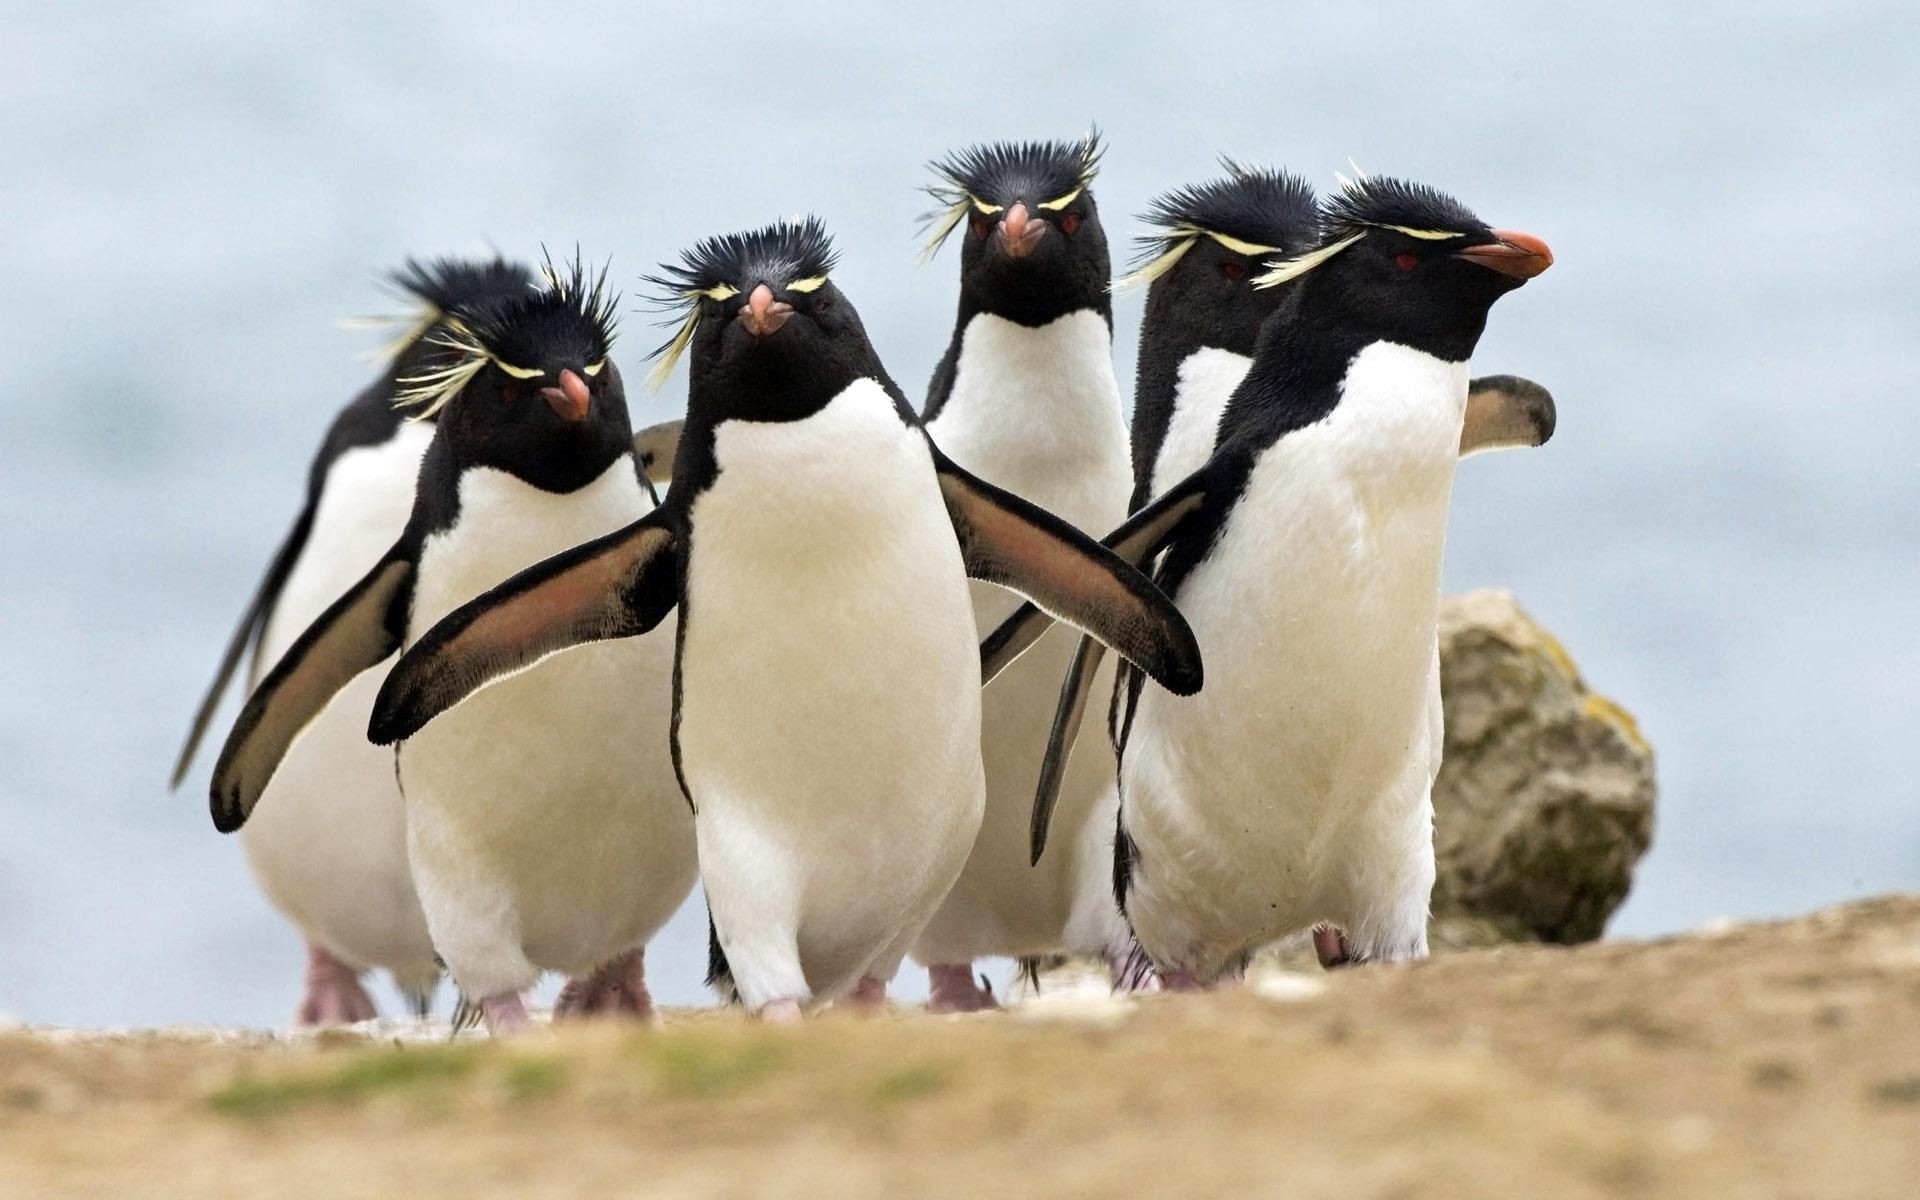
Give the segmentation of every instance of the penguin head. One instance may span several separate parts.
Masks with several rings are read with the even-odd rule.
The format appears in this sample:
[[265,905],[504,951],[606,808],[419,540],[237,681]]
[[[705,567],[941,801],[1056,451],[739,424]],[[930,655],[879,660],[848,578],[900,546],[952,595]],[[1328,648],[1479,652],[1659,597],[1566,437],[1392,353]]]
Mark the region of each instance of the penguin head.
[[992,313],[1028,326],[1041,325],[1069,312],[1090,308],[1109,315],[1110,255],[1091,187],[1103,149],[1096,130],[1077,142],[996,143],[971,147],[930,165],[940,179],[926,190],[944,206],[926,218],[932,235],[922,260],[929,259],[952,233],[961,230],[961,282],[964,311]]
[[1362,335],[1367,340],[1392,340],[1455,362],[1469,358],[1495,300],[1549,268],[1554,260],[1545,242],[1533,235],[1491,228],[1456,200],[1426,186],[1393,179],[1344,180],[1341,192],[1322,203],[1320,236],[1308,250],[1275,264],[1254,282],[1261,288],[1288,286],[1297,294],[1287,299]]
[[596,477],[631,445],[631,429],[620,374],[610,359],[618,297],[607,290],[605,267],[590,277],[577,256],[569,266],[544,265],[545,286],[456,304],[425,344],[433,353],[415,374],[402,379],[397,404],[412,407],[417,418],[436,417],[458,467],[494,466],[551,491],[568,491]]
[[407,259],[401,267],[385,275],[385,285],[411,306],[411,311],[403,315],[354,319],[350,324],[386,327],[397,331],[389,342],[366,357],[387,362],[389,382],[418,373],[427,358],[438,352],[429,342],[442,329],[448,313],[462,306],[506,301],[521,295],[533,285],[534,275],[526,265],[496,256],[490,259],[455,258]]
[[779,222],[754,230],[707,238],[646,281],[658,289],[658,305],[681,312],[677,335],[655,353],[658,360],[651,377],[658,385],[684,353],[689,361],[689,416],[714,421],[731,417],[768,421],[798,419],[817,411],[855,380],[880,373],[877,359],[857,312],[831,279],[838,257],[820,220],[810,216],[795,222]]
[[1157,230],[1141,239],[1133,270],[1114,287],[1149,285],[1146,310],[1147,335],[1165,338],[1176,352],[1207,345],[1251,356],[1261,322],[1279,305],[1281,291],[1255,288],[1253,280],[1273,257],[1297,254],[1311,245],[1318,231],[1318,211],[1313,190],[1304,180],[1285,171],[1251,168],[1223,158],[1227,174],[1219,179],[1175,190],[1157,198],[1143,218]]

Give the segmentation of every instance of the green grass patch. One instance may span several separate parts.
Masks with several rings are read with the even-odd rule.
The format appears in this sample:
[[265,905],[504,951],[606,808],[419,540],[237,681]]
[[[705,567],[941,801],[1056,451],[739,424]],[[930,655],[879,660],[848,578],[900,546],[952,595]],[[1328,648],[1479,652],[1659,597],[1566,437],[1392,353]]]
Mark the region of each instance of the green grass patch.
[[541,1057],[527,1057],[513,1060],[506,1066],[503,1081],[508,1100],[516,1103],[540,1100],[556,1094],[563,1085],[566,1071],[564,1065],[556,1059]]
[[364,1053],[321,1073],[277,1077],[243,1076],[214,1091],[208,1101],[214,1111],[231,1116],[254,1117],[269,1116],[312,1106],[356,1104],[378,1095],[446,1083],[469,1074],[476,1063],[472,1051],[464,1047],[413,1047]]
[[876,1104],[891,1105],[923,1098],[942,1091],[953,1082],[953,1071],[941,1064],[926,1063],[891,1072],[881,1077],[874,1085],[870,1094]]
[[649,1069],[659,1087],[672,1098],[713,1099],[738,1094],[781,1069],[788,1054],[787,1047],[766,1038],[743,1041],[691,1034],[677,1035],[670,1033],[654,1033],[633,1042],[635,1054]]

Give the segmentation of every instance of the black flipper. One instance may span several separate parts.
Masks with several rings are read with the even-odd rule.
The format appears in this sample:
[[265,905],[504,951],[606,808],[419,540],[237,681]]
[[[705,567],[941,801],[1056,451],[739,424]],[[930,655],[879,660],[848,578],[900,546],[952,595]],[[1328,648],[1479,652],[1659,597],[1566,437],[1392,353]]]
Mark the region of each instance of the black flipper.
[[[1182,522],[1202,505],[1206,498],[1206,473],[1204,467],[1135,514],[1100,542],[1125,562],[1139,570],[1178,532]],[[990,681],[1040,639],[1056,618],[1036,604],[1028,603],[1018,608],[982,641],[982,685]]]
[[1459,452],[1461,458],[1484,451],[1513,447],[1536,447],[1548,441],[1554,432],[1557,416],[1554,400],[1548,390],[1531,380],[1511,375],[1497,375],[1474,379],[1470,382]]
[[310,498],[272,560],[227,647],[213,679],[192,720],[189,731],[169,781],[169,790],[177,789],[188,771],[209,723],[234,673],[249,650],[256,654],[276,601],[309,537],[314,517],[314,501]]
[[[1030,827],[1030,861],[1037,864],[1047,842],[1051,817],[1105,648],[1083,636],[1065,676],[1038,781]],[[1137,567],[1144,566],[1177,535],[1186,519],[1201,507],[1206,498],[1207,473],[1203,468],[1142,509],[1102,541],[1120,558]],[[1015,611],[982,642],[983,681],[997,673],[1044,634],[1053,619],[1030,603]]]
[[633,447],[649,485],[662,487],[670,484],[684,421],[679,418],[645,427],[634,435]]
[[396,545],[308,628],[253,691],[228,736],[214,771],[210,793],[213,822],[221,832],[233,832],[243,825],[290,746],[342,688],[363,671],[378,664],[401,647],[411,600],[416,567],[404,542]]
[[390,744],[413,734],[435,717],[490,682],[531,667],[548,656],[583,643],[636,636],[653,628],[674,608],[679,596],[678,544],[670,509],[657,509],[636,523],[537,563],[447,615],[409,648],[386,678],[373,707],[368,736],[375,744]]
[[934,447],[933,452],[941,489],[957,536],[969,576],[1020,591],[1054,619],[1066,620],[1107,644],[1175,694],[1190,695],[1199,690],[1203,677],[1199,649],[1191,630],[1170,601],[1135,567],[1064,521],[1013,494],[987,484],[952,463]]

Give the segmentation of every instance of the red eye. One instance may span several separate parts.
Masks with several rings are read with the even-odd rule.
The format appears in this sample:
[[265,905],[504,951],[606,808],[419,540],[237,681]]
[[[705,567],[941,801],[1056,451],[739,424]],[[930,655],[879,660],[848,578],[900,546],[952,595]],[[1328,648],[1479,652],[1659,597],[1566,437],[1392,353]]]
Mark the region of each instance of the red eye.
[[1071,236],[1077,233],[1081,220],[1080,215],[1073,213],[1065,213],[1058,220],[1059,227],[1064,234]]
[[974,236],[985,238],[992,229],[992,219],[986,215],[976,212],[970,217],[970,228]]
[[1231,282],[1238,282],[1244,279],[1247,272],[1244,264],[1235,260],[1223,260],[1219,265],[1220,274],[1227,280]]
[[830,297],[825,295],[821,295],[813,302],[813,311],[817,314],[823,313],[829,310],[832,306],[832,301]]
[[1395,255],[1394,262],[1397,268],[1403,272],[1412,271],[1419,263],[1418,257],[1411,252],[1403,251]]
[[509,382],[501,385],[500,390],[500,395],[503,401],[510,403],[517,401],[520,395],[519,387],[514,383]]

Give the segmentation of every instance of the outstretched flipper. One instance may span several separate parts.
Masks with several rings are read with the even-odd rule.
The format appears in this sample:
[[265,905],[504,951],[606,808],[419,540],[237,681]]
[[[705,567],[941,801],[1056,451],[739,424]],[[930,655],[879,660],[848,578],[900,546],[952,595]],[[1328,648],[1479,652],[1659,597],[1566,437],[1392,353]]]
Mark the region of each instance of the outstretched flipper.
[[274,557],[227,647],[210,686],[194,716],[169,782],[169,790],[177,788],[185,777],[216,708],[242,658],[251,650],[256,653],[274,606],[310,534],[314,517],[314,505],[310,499]]
[[1182,615],[1151,581],[1131,564],[1061,519],[962,470],[933,449],[942,494],[952,520],[969,576],[1019,591],[1053,619],[1065,620],[1102,641],[1177,695],[1192,695],[1202,686],[1202,666],[1197,642]]
[[308,628],[254,690],[230,732],[214,771],[210,793],[213,822],[221,832],[233,832],[244,824],[288,749],[338,692],[356,676],[394,653],[403,641],[416,568],[403,543],[398,544]]
[[1546,388],[1528,379],[1509,374],[1477,378],[1470,382],[1459,452],[1461,458],[1485,451],[1514,447],[1537,447],[1550,439],[1556,426],[1556,410],[1553,398]]
[[[1072,749],[1105,649],[1090,638],[1082,638],[1065,676],[1038,783],[1030,828],[1030,862],[1037,863],[1046,845],[1051,817]],[[1142,568],[1177,535],[1187,518],[1199,509],[1206,499],[1208,474],[1203,468],[1142,509],[1102,541],[1122,560]],[[982,682],[990,680],[1041,637],[1052,624],[1052,618],[1030,603],[1012,613],[982,644]]]
[[674,608],[679,596],[678,541],[668,509],[657,509],[636,523],[535,564],[444,617],[404,654],[386,678],[374,704],[368,737],[381,746],[406,738],[483,686],[532,667],[550,655],[584,643],[636,636],[651,630]]
[[684,421],[678,418],[649,426],[635,433],[633,440],[634,451],[641,465],[645,477],[653,488],[670,485]]

